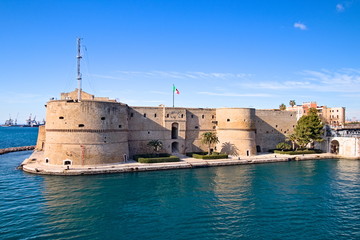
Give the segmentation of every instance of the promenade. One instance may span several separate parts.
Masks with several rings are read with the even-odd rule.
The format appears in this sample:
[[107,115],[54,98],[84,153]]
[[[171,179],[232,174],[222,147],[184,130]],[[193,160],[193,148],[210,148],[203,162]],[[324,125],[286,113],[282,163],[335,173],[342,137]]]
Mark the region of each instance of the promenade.
[[221,166],[242,165],[251,164],[272,163],[277,162],[298,161],[318,159],[326,159],[341,158],[340,156],[327,153],[318,154],[296,155],[263,154],[254,156],[244,157],[234,157],[226,159],[205,160],[188,157],[180,154],[181,162],[157,163],[145,164],[136,162],[132,160],[123,163],[100,165],[66,165],[53,165],[42,162],[43,156],[43,152],[33,151],[35,152],[18,167],[30,173],[49,175],[88,175],[99,174],[118,173],[135,172],[152,171],[176,169],[184,169],[197,168]]

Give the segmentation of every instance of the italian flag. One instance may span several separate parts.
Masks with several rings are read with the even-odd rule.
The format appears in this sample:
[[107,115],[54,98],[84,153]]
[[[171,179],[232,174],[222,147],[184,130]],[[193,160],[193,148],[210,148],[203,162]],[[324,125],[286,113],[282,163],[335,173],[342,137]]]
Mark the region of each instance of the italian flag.
[[177,93],[175,94],[180,94],[180,92],[175,86],[174,84],[173,86],[173,92]]

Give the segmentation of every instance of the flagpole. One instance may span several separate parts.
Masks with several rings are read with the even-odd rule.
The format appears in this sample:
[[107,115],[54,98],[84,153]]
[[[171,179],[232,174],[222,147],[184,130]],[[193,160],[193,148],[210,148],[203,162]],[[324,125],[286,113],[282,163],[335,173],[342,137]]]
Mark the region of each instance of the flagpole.
[[174,88],[175,87],[173,83],[173,108],[174,106],[174,91],[175,93]]

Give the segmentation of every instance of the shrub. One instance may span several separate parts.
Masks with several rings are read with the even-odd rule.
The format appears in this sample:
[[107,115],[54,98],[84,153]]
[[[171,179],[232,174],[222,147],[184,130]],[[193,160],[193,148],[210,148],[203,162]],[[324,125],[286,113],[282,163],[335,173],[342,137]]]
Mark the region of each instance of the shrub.
[[170,162],[177,162],[181,160],[178,157],[174,156],[170,156],[168,157],[158,157],[148,158],[140,157],[136,160],[139,162],[142,163],[153,163]]
[[219,154],[219,153],[216,155],[205,155],[193,154],[192,157],[198,159],[227,159],[228,157],[228,155],[226,154]]
[[157,154],[141,154],[133,155],[133,159],[136,161],[138,161],[139,158],[153,158],[166,157],[170,157],[170,154],[164,153],[161,153]]
[[318,149],[314,149],[316,150],[305,150],[289,151],[285,151],[275,150],[274,153],[279,154],[297,155],[308,154],[322,153],[322,151]]
[[190,152],[186,153],[186,156],[191,157],[193,157],[193,154],[203,155],[207,155],[209,153],[205,152]]
[[[193,157],[193,154],[202,155],[206,155],[209,153],[207,152],[190,152],[185,154],[187,155],[185,156],[192,157]],[[221,153],[217,152],[212,152],[211,155],[218,155]]]
[[284,142],[282,142],[276,145],[276,149],[285,150],[290,150],[291,149],[291,145],[288,144]]

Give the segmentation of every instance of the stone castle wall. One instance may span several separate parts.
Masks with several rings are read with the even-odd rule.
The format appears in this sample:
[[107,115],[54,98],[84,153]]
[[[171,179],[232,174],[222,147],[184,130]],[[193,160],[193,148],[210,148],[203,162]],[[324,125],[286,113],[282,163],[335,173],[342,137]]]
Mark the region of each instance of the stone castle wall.
[[255,126],[256,130],[256,135],[255,139],[257,147],[257,152],[265,152],[270,149],[274,149],[278,143],[285,141],[287,135],[292,134],[296,125],[297,120],[296,117],[296,113],[290,111],[268,110],[256,110]]
[[46,142],[44,148],[44,155],[49,164],[63,165],[65,161],[69,161],[74,165],[89,165],[115,163],[123,160],[123,154],[128,155],[128,135],[127,106],[117,103],[93,101],[85,101],[77,102],[63,100],[65,101],[50,101],[47,105],[47,111],[45,131]]
[[83,100],[79,102],[68,99],[70,95],[64,100],[54,100],[47,103],[46,127],[39,128],[39,134],[37,146],[37,150],[43,150],[46,160],[49,164],[96,165],[122,162],[125,155],[131,158],[134,154],[151,153],[152,149],[147,145],[150,140],[159,140],[163,142],[162,152],[184,154],[188,152],[207,151],[207,147],[201,143],[201,135],[205,132],[216,132],[220,142],[214,147],[214,151],[222,152],[232,155],[256,155],[257,152],[275,148],[276,144],[285,140],[285,134],[291,134],[296,123],[296,117],[294,113],[290,112],[270,110],[257,110],[250,108],[224,108],[214,109],[192,108],[168,108],[164,106],[154,107],[130,107],[124,104],[113,101]]
[[216,110],[217,119],[218,123],[217,130],[217,134],[219,138],[219,144],[217,144],[217,149],[221,152],[233,155],[248,155],[246,156],[256,155],[255,132],[255,109],[245,108],[221,108]]

